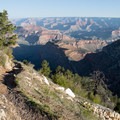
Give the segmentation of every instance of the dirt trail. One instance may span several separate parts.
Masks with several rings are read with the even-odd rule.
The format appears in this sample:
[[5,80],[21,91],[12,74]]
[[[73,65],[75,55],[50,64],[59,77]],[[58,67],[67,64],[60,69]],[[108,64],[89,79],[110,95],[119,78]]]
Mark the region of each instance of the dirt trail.
[[[18,87],[17,86],[16,82],[15,82],[17,74],[21,73],[23,69],[22,65],[21,64],[16,62],[15,64],[14,62],[15,65],[11,71],[5,73],[2,79],[3,79],[1,83],[0,84],[3,85],[4,89],[5,87],[7,92],[5,94],[3,93],[6,99],[13,104],[16,109],[16,114],[23,120],[55,120],[57,119],[51,116],[47,113],[39,109],[38,108],[38,107],[32,105],[32,103],[28,100],[29,99],[20,92]],[[17,119],[15,120],[19,120],[21,119]]]

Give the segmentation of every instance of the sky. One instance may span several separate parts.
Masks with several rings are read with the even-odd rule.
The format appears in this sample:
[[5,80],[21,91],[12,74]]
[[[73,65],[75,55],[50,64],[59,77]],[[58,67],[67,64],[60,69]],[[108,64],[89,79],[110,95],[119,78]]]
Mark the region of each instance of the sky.
[[10,18],[19,18],[36,17],[120,17],[120,0],[0,0],[0,11],[1,13],[4,9],[8,11],[9,17]]

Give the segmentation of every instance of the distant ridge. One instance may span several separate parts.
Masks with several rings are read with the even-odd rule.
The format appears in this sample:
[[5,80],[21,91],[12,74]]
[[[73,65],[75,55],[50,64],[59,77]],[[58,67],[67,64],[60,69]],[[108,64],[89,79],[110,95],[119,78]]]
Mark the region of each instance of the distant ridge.
[[71,36],[72,37],[76,38],[77,40],[84,39],[88,40],[91,39],[103,39],[101,40],[115,39],[119,37],[120,37],[119,30],[120,22],[120,18],[115,18],[97,17],[47,17],[45,18],[30,18],[16,19],[12,20],[13,23],[18,26],[22,26],[24,24],[30,24],[44,27],[45,28],[52,30],[59,30],[64,33]]

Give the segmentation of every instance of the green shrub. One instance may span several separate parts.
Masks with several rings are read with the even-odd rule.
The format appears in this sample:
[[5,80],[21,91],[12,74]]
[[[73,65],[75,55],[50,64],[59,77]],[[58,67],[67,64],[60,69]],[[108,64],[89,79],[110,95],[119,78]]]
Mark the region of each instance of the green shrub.
[[101,104],[101,97],[99,95],[95,95],[94,99],[93,100],[94,103]]
[[95,103],[100,104],[101,104],[101,97],[100,96],[96,94],[95,96],[93,93],[94,92],[90,92],[89,94],[88,92],[88,98]]
[[54,83],[55,83],[61,86],[66,87],[67,87],[67,81],[64,75],[56,74],[52,77]]
[[49,77],[51,72],[51,70],[49,64],[46,60],[43,60],[42,64],[41,65],[42,67],[39,72],[46,76],[47,77]]
[[23,60],[23,63],[26,65],[30,64],[29,63],[29,61],[25,60]]
[[119,114],[120,112],[120,99],[118,99],[115,107],[114,110],[118,112]]

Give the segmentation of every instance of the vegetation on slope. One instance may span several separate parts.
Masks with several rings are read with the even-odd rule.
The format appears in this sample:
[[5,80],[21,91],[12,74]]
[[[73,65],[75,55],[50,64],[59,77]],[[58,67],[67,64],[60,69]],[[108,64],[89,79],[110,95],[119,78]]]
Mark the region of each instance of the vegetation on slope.
[[94,71],[93,74],[90,75],[90,77],[82,77],[77,74],[72,73],[69,69],[65,70],[63,67],[59,66],[56,69],[54,73],[52,72],[48,74],[48,71],[52,71],[50,69],[49,63],[45,60],[44,60],[41,65],[42,67],[40,71],[39,72],[45,75],[47,74],[47,77],[50,77],[54,83],[55,83],[66,88],[71,88],[74,93],[90,100],[94,102],[94,103],[101,104],[105,106],[115,110],[119,112],[119,103],[120,99],[116,96],[112,95],[112,94],[107,87],[107,85],[105,83],[107,80],[102,72],[98,71]]
[[44,77],[43,75],[39,75],[31,66],[33,66],[30,64],[26,66],[27,65],[22,64],[23,70],[22,72],[17,75],[16,74],[16,79],[17,85],[18,85],[16,89],[26,98],[26,104],[32,108],[35,108],[36,110],[37,111],[42,112],[48,116],[48,119],[53,120],[59,119],[60,120],[74,120],[97,120],[98,118],[78,103],[76,101],[72,100],[69,99],[71,98],[62,91],[57,88],[61,87],[55,84],[49,79],[48,80],[50,85],[48,85],[45,83],[44,82]]

